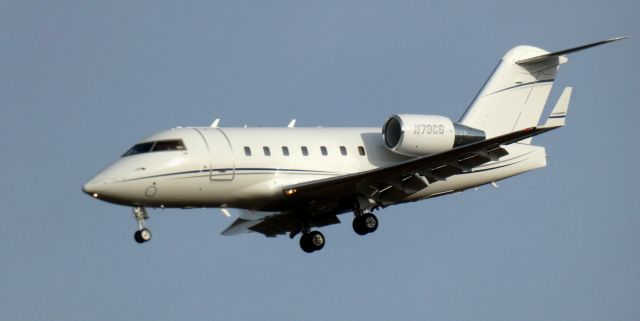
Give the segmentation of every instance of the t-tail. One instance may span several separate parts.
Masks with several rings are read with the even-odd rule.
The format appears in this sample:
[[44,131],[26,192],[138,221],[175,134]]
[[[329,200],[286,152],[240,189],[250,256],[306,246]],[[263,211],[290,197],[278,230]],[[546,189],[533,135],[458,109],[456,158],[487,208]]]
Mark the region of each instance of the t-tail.
[[[553,52],[549,52],[539,48],[530,46],[518,46],[508,51],[503,57],[491,75],[487,80],[460,120],[461,124],[484,131],[487,138],[494,137],[523,129],[537,126],[551,91],[553,83],[560,65],[567,62],[566,54],[623,39],[625,37],[615,37],[607,40],[596,42],[573,48]],[[563,95],[564,99],[569,100],[568,95]],[[531,139],[527,139],[523,143],[529,143]]]

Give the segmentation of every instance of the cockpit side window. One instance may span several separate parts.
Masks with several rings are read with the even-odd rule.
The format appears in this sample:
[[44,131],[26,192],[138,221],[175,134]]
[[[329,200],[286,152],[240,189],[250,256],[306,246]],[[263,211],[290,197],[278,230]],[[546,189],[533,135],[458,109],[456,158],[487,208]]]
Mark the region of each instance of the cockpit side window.
[[160,141],[157,141],[140,143],[135,145],[122,155],[122,157],[134,155],[144,153],[160,151],[182,151],[186,149],[182,140],[164,140]]
[[159,141],[155,142],[155,144],[152,150],[153,151],[162,151],[181,150],[185,150],[185,147],[182,141],[183,140],[166,140],[162,141]]

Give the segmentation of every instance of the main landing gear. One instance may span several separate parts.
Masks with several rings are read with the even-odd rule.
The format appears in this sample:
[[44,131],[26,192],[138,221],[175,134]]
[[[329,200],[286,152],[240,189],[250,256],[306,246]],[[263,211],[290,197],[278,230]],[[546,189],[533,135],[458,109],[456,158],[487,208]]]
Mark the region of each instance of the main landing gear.
[[145,219],[149,219],[145,207],[134,207],[133,212],[138,226],[138,230],[134,234],[134,238],[137,243],[143,243],[147,242],[151,240],[151,231],[145,227]]
[[352,225],[355,232],[360,235],[365,235],[374,232],[378,227],[378,221],[377,217],[373,214],[369,212],[363,212],[357,211]]
[[308,220],[301,221],[301,229],[289,235],[292,239],[297,232],[302,232],[300,239],[300,247],[304,252],[309,253],[320,250],[324,247],[326,239],[322,233],[318,231],[310,231],[310,225]]
[[300,239],[300,248],[307,253],[311,253],[320,250],[324,247],[325,243],[325,237],[321,232],[317,231],[312,231],[310,232],[303,232],[303,233]]
[[[311,231],[308,223],[305,223],[301,229],[302,235],[300,238],[300,246],[303,251],[307,253],[311,253],[320,250],[324,247],[326,241],[324,235],[318,231]],[[353,221],[353,228],[356,233],[360,235],[365,235],[376,231],[378,227],[378,220],[375,215],[368,211],[354,210],[355,217]],[[289,235],[293,238],[295,234]],[[300,231],[299,229],[296,233]]]

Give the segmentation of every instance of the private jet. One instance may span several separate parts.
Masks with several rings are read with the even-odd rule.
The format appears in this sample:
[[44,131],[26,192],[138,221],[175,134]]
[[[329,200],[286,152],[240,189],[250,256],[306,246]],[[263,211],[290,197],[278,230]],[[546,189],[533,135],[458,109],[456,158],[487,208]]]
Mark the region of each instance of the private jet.
[[133,238],[140,244],[151,240],[151,233],[144,223],[148,216],[147,208],[218,208],[229,217],[230,210],[237,212],[237,219],[221,233],[225,236],[255,231],[269,237],[286,234],[293,238],[300,233],[299,245],[307,254],[322,249],[326,240],[318,228],[339,223],[339,214],[353,213],[352,228],[358,235],[365,235],[376,231],[379,221],[373,212],[394,205],[437,197],[488,184],[546,166],[546,148],[532,144],[532,137],[564,126],[572,89],[565,88],[544,124],[538,125],[560,65],[567,62],[567,54],[623,39],[619,37],[553,52],[530,46],[516,46],[505,54],[460,119],[456,122],[444,116],[415,114],[398,114],[390,116],[381,127],[359,128],[298,128],[294,120],[285,128],[221,128],[217,120],[207,127],[179,127],[156,133],[136,143],[120,157],[88,181],[82,188],[85,193],[96,199],[132,208],[138,226]]

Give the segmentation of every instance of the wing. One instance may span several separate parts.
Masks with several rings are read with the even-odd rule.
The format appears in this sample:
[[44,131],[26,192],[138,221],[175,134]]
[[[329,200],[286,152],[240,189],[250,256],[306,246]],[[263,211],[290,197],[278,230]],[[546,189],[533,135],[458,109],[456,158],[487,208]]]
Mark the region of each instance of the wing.
[[[301,230],[300,217],[300,212],[283,212],[281,213],[274,213],[268,216],[247,216],[241,215],[226,229],[220,234],[225,235],[233,235],[251,232],[257,232],[263,234],[268,237],[274,237],[280,234],[291,233],[292,237]],[[317,213],[309,218],[308,226],[319,227],[335,224],[339,224],[340,222],[335,212],[326,212],[322,213]]]
[[[223,235],[234,235],[255,232],[263,234],[269,237],[274,237],[280,234],[291,233],[291,238],[301,230],[300,212],[295,211],[271,213],[261,212],[255,212],[238,209],[233,210],[239,212],[238,218],[221,233]],[[310,216],[308,222],[309,226],[320,227],[340,223],[336,212],[317,212]]]
[[400,163],[367,171],[350,174],[288,186],[283,189],[283,193],[290,201],[304,203],[329,197],[350,198],[359,195],[376,200],[382,206],[393,204],[398,200],[426,187],[435,181],[444,180],[448,177],[468,171],[475,167],[499,158],[508,154],[501,146],[510,144],[537,135],[562,126],[544,126],[528,128],[482,141],[462,146],[440,153],[419,157]]
[[347,196],[362,195],[366,197],[376,199],[379,204],[383,206],[395,203],[399,199],[427,187],[427,185],[454,175],[469,171],[473,168],[497,159],[509,153],[501,146],[514,143],[566,125],[565,121],[572,89],[567,86],[554,107],[547,121],[543,126],[527,128],[478,142],[465,145],[440,153],[419,157],[400,163],[367,171],[350,174],[297,184],[283,188],[283,194],[292,201],[305,202],[326,198],[330,196]]

